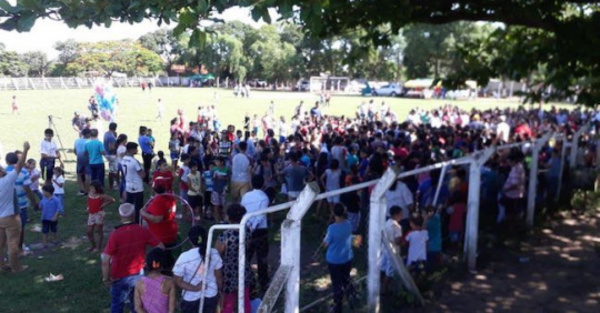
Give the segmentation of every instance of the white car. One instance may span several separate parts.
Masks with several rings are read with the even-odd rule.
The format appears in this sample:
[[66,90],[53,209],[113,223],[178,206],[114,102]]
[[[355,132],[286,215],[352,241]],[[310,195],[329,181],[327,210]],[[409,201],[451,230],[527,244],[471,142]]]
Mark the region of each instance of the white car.
[[402,91],[402,87],[398,84],[388,84],[376,89],[373,91],[373,95],[378,96],[390,96],[395,97],[401,95]]

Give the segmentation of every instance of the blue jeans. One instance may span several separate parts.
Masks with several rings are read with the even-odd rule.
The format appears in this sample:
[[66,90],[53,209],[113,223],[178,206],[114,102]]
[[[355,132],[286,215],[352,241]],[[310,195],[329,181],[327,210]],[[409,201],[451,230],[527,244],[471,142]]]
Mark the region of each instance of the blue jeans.
[[102,186],[104,186],[104,182],[105,170],[104,163],[100,163],[102,164],[90,164],[91,174],[91,181],[99,181]]
[[112,283],[110,291],[111,295],[111,313],[120,313],[124,312],[124,308],[126,300],[129,299],[130,305],[130,310],[135,313],[134,300],[134,293],[135,285],[139,279],[141,279],[142,275],[131,275],[116,281]]
[[52,178],[53,176],[53,172],[55,165],[55,158],[42,158],[40,161],[40,169],[41,175],[44,180],[48,180]]

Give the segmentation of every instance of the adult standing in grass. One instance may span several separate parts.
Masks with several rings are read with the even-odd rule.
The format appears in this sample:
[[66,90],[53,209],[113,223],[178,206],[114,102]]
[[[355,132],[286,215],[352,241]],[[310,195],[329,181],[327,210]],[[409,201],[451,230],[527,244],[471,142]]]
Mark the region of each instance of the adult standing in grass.
[[232,162],[231,194],[233,202],[238,203],[246,193],[250,191],[251,186],[250,182],[251,180],[251,165],[250,158],[246,154],[247,146],[247,142],[240,142],[238,146],[239,152],[233,157]]
[[[268,263],[269,241],[268,224],[266,215],[265,214],[250,218],[247,225],[250,229],[252,234],[252,238],[247,248],[247,257],[250,261],[256,252],[258,275],[261,290],[264,294],[267,291],[269,283]],[[252,178],[252,186],[253,190],[245,194],[241,201],[241,205],[250,213],[262,210],[267,209],[270,203],[269,199],[262,189],[264,185],[264,178],[260,175],[254,175]]]
[[[21,224],[20,215],[15,213],[18,206],[16,201],[14,186],[23,167],[30,147],[29,143],[25,142],[23,146],[23,151],[14,167],[14,171],[8,172],[0,165],[0,268],[4,271],[20,272],[28,267],[22,266],[19,259],[19,238],[21,230]],[[10,266],[6,266],[5,261],[5,250],[8,250],[8,258]]]
[[139,212],[142,208],[144,204],[143,194],[144,188],[143,179],[147,175],[140,163],[134,156],[138,153],[138,145],[134,142],[130,142],[126,144],[127,153],[122,162],[122,167],[124,175],[125,185],[125,196],[126,202],[134,205],[136,212],[135,220],[139,222]]
[[139,146],[142,151],[143,167],[144,171],[147,175],[143,179],[144,183],[149,183],[149,175],[152,162],[152,159],[154,155],[153,149],[150,137],[148,135],[148,129],[144,126],[140,126],[139,131],[139,136],[138,140]]
[[91,136],[91,130],[86,128],[81,131],[82,137],[76,139],[74,145],[74,152],[77,156],[76,165],[76,171],[79,188],[78,196],[86,195],[88,191],[88,186],[91,179],[91,169],[89,163],[89,157],[85,153],[85,145]]
[[104,135],[103,141],[104,147],[106,154],[105,156],[108,162],[109,174],[108,176],[109,188],[115,190],[119,185],[118,165],[117,158],[117,124],[113,122],[109,124],[109,129]]
[[40,153],[41,151],[40,169],[44,180],[48,180],[52,178],[56,159],[60,162],[60,166],[63,167],[64,166],[59,154],[57,145],[53,140],[54,135],[54,131],[49,128],[44,131],[45,138],[41,143]]
[[103,187],[104,185],[104,180],[105,172],[103,156],[107,154],[106,153],[103,143],[98,139],[98,129],[91,129],[91,135],[90,139],[85,144],[85,152],[89,159],[90,168],[91,172],[91,181],[99,181]]
[[164,250],[164,247],[152,234],[148,229],[141,226],[135,222],[135,208],[132,204],[126,203],[119,206],[119,214],[121,218],[121,224],[112,232],[102,255],[102,280],[105,285],[110,288],[111,298],[111,313],[120,313],[124,311],[125,302],[128,298],[131,307],[131,311],[135,313],[134,306],[134,288],[137,282],[142,277],[141,272],[144,266],[146,246],[158,247]]
[[[24,241],[24,228],[28,221],[28,207],[30,203],[34,208],[38,209],[38,203],[36,198],[30,187],[31,183],[29,172],[24,168],[17,171],[18,175],[17,181],[14,184],[14,189],[16,193],[17,205],[18,211],[21,217],[21,228],[19,240],[19,249],[22,250]],[[17,170],[16,166],[19,162],[21,157],[21,152],[13,153],[12,152],[7,154],[5,160],[7,165],[5,169],[7,173]]]
[[354,292],[354,288],[350,279],[350,274],[352,267],[353,254],[352,247],[352,225],[346,218],[346,210],[344,206],[338,203],[334,206],[333,211],[335,222],[328,227],[326,236],[323,244],[327,247],[326,260],[328,264],[334,296],[334,306],[331,312],[338,313],[342,312],[344,294],[350,298]]

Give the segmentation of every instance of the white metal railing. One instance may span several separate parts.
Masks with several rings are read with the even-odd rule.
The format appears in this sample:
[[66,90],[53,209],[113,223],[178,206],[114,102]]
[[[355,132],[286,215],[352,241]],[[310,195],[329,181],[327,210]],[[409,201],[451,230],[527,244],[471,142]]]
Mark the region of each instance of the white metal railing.
[[[0,90],[41,90],[64,89],[74,89],[89,88],[93,86],[97,78],[93,77],[20,77],[16,78],[8,77],[0,77]],[[177,78],[139,77],[111,77],[114,87],[140,87],[143,81],[151,82],[157,86],[164,86],[163,81],[167,82],[171,85],[181,85],[182,80]],[[177,84],[173,83],[178,82]]]
[[[521,146],[528,143],[533,143],[533,157],[530,169],[527,212],[527,225],[532,226],[534,217],[536,189],[539,151],[551,137],[564,140],[566,145],[566,135],[550,133],[535,141],[516,143],[500,146],[493,146],[464,157],[434,164],[425,167],[403,172],[391,167],[378,179],[319,194],[318,187],[314,184],[308,184],[296,200],[276,205],[263,210],[247,213],[239,224],[213,225],[209,231],[206,258],[207,265],[210,261],[210,250],[215,230],[239,229],[239,239],[238,312],[244,313],[244,291],[246,252],[246,230],[245,226],[250,218],[257,216],[291,209],[282,225],[281,266],[285,266],[285,277],[274,288],[281,288],[284,281],[286,285],[285,313],[299,313],[299,300],[300,246],[301,220],[315,201],[375,186],[371,193],[370,202],[368,236],[368,312],[379,312],[380,269],[379,262],[382,251],[382,233],[387,206],[385,193],[397,179],[433,170],[443,168],[438,188],[442,185],[447,166],[454,165],[469,164],[469,193],[465,241],[467,263],[470,270],[475,270],[476,266],[477,247],[479,224],[479,208],[481,180],[481,168],[495,152]],[[568,143],[571,147],[576,147],[578,139],[587,128],[582,128],[573,137],[572,142]],[[404,274],[401,278],[405,285],[415,284]],[[566,149],[562,149],[560,159],[564,162]],[[262,307],[260,312],[269,312],[270,307]],[[435,201],[439,195],[439,190],[436,190]],[[202,310],[203,300],[199,309]],[[276,289],[272,294],[278,294]]]

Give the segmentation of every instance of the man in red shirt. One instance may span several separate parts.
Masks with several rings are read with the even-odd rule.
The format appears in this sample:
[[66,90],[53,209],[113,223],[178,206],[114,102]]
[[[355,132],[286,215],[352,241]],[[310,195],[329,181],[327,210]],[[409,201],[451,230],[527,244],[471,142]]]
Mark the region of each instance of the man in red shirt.
[[119,208],[119,212],[122,224],[116,227],[109,237],[108,242],[102,255],[102,279],[104,284],[110,287],[111,299],[111,313],[119,313],[124,311],[124,305],[127,299],[129,299],[131,312],[135,312],[134,305],[133,293],[136,282],[141,278],[140,274],[145,262],[146,246],[165,248],[152,234],[149,230],[135,223],[135,208],[132,204],[124,203]]
[[165,188],[159,185],[153,188],[156,194],[148,206],[140,211],[141,216],[147,221],[150,232],[161,242],[167,247],[173,246],[176,244],[178,231],[178,226],[175,220],[176,206],[176,198],[170,194],[165,192]]

